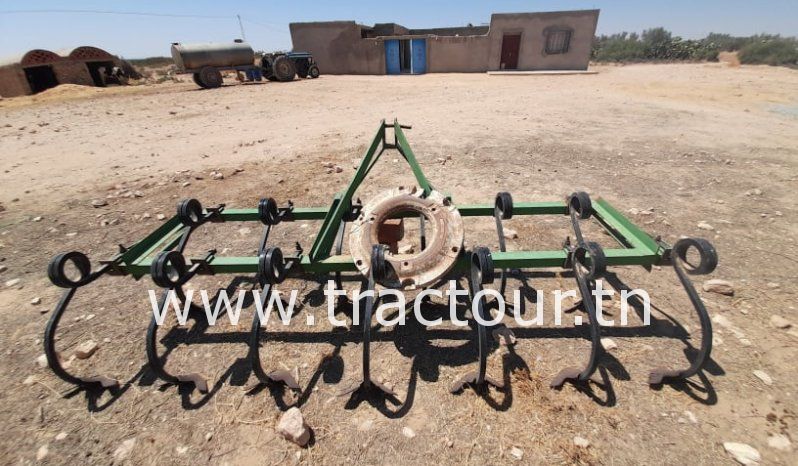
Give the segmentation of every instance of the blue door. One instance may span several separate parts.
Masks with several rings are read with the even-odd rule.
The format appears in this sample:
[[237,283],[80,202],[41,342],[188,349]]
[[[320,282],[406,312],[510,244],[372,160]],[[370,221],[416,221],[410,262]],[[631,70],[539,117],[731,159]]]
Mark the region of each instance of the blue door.
[[399,40],[385,40],[385,52],[386,74],[400,74],[400,65],[399,44]]
[[426,39],[412,39],[411,43],[412,57],[412,74],[422,74],[426,73],[427,66],[426,65]]

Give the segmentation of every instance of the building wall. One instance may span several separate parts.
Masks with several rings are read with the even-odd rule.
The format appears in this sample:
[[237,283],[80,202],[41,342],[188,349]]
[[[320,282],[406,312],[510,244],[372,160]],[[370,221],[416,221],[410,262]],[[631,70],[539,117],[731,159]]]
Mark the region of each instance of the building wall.
[[385,74],[385,56],[383,40],[377,39],[361,39],[360,27],[353,21],[337,21],[335,22],[305,23],[290,23],[294,51],[306,51],[312,53],[319,67],[322,74]]
[[429,72],[483,72],[487,71],[491,43],[488,36],[432,36],[427,38],[427,59]]
[[[489,36],[490,46],[488,70],[499,70],[503,35],[521,33],[521,41],[519,51],[518,70],[585,70],[588,66],[592,41],[595,34],[599,10],[583,10],[577,11],[542,13],[492,14]],[[572,30],[568,53],[547,55],[545,51],[545,39],[544,30],[549,27],[564,27]]]
[[[429,30],[414,30],[390,23],[377,25],[373,28],[362,27],[353,21],[319,22],[313,23],[291,23],[290,27],[294,50],[311,52],[318,63],[322,74],[385,74],[384,39],[427,38],[427,72],[482,72],[500,69],[502,43],[504,34],[521,34],[519,51],[518,70],[583,70],[588,68],[591,46],[598,20],[599,10],[580,10],[576,11],[534,13],[493,14],[487,35],[449,35],[427,34],[431,31],[458,33],[469,28],[444,28]],[[572,30],[568,52],[563,54],[545,54],[545,31],[549,27],[566,28]],[[377,31],[393,31],[392,35],[371,37]],[[364,39],[363,35],[371,36]]]
[[12,97],[24,95],[29,95],[31,91],[23,70],[19,64],[14,64],[0,67],[0,96],[5,97]]

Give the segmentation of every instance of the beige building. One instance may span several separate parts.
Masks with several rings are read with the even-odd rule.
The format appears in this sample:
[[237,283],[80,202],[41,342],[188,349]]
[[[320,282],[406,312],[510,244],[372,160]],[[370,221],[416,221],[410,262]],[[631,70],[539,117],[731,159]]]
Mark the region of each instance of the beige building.
[[595,34],[599,10],[580,10],[559,12],[492,14],[490,25],[426,29],[410,29],[394,23],[375,24],[372,28],[349,21],[291,23],[290,28],[294,50],[312,52],[323,74],[420,74],[428,72],[480,72],[506,70],[585,70],[588,66],[592,41]]
[[89,46],[83,46],[57,53],[41,49],[34,49],[21,56],[0,61],[0,96],[9,97],[34,94],[55,86],[64,83],[92,86],[103,86],[105,82],[101,72],[103,68],[107,70],[115,66],[119,66],[119,59],[104,50]]

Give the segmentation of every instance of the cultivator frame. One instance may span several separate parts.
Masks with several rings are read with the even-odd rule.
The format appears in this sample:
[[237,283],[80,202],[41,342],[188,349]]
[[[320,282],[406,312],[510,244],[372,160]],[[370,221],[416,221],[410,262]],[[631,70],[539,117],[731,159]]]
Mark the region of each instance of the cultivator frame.
[[[118,381],[102,376],[78,377],[65,370],[55,349],[55,334],[61,317],[78,289],[104,276],[131,276],[137,280],[148,274],[164,292],[160,304],[162,312],[167,304],[168,291],[173,290],[180,301],[186,300],[182,287],[196,275],[252,274],[262,288],[261,299],[266,304],[275,286],[286,278],[334,274],[337,287],[341,290],[341,274],[353,272],[363,280],[364,287],[371,290],[390,273],[383,244],[374,244],[367,273],[363,274],[350,255],[341,254],[346,226],[358,218],[363,208],[355,193],[385,150],[398,150],[412,171],[422,198],[434,191],[407,141],[404,130],[411,128],[395,122],[388,124],[383,120],[352,179],[344,191],[336,195],[329,207],[296,208],[291,201],[281,207],[271,198],[262,199],[257,208],[231,209],[222,204],[205,210],[194,198],[180,202],[176,215],[143,239],[129,247],[121,246],[118,254],[92,271],[87,256],[75,251],[55,256],[48,267],[48,275],[54,284],[66,289],[45,330],[44,346],[49,366],[63,380],[85,388],[114,388]],[[591,292],[608,267],[637,265],[649,269],[655,265],[672,265],[701,322],[701,346],[688,368],[676,370],[657,368],[650,373],[649,383],[657,385],[670,380],[691,377],[702,369],[711,355],[712,331],[709,316],[687,275],[712,273],[717,264],[717,254],[709,242],[696,238],[681,239],[673,246],[648,235],[603,199],[591,200],[587,193],[575,192],[564,201],[514,203],[509,193],[498,193],[493,204],[461,205],[455,207],[462,217],[494,217],[501,250],[492,252],[483,246],[460,251],[455,265],[446,277],[467,276],[469,305],[483,287],[494,282],[496,270],[500,271],[500,293],[504,295],[508,270],[559,268],[572,271],[582,297],[581,304],[588,317],[591,347],[585,366],[565,368],[550,383],[557,389],[568,381],[579,384],[588,382],[596,371],[602,349],[600,341],[601,331]],[[192,233],[206,223],[258,222],[264,225],[257,256],[219,257],[214,249],[202,257],[186,260],[183,253]],[[502,223],[513,216],[569,215],[575,240],[566,237],[562,248],[536,251],[506,251]],[[308,252],[297,242],[295,251],[284,255],[282,250],[268,245],[270,233],[281,222],[321,220],[321,228]],[[171,374],[164,368],[164,358],[157,353],[157,322],[153,314],[146,337],[148,364],[163,381],[178,384],[193,384],[201,393],[208,390],[207,380],[199,374]],[[298,392],[299,384],[288,371],[265,371],[259,358],[261,323],[256,312],[251,329],[249,357],[254,373],[261,383],[283,385]],[[452,387],[452,393],[470,385],[482,391],[487,385],[502,386],[502,382],[487,376],[487,328],[471,317],[476,330],[479,353],[477,370],[462,377]],[[392,395],[392,391],[371,379],[369,363],[370,322],[375,300],[365,299],[363,333],[363,382],[359,388],[367,391],[376,388]],[[618,247],[605,249],[585,238],[579,223],[592,216],[617,243]],[[489,305],[482,297],[475,309],[484,319]],[[699,254],[698,264],[687,262],[688,250],[694,248]],[[419,217],[422,249],[425,243],[424,215]],[[68,273],[69,266],[76,271],[76,276]]]

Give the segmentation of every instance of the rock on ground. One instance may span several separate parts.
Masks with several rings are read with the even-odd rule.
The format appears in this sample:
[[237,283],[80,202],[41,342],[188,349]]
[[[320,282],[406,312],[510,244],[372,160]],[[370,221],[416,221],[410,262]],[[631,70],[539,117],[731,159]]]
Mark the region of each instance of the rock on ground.
[[524,455],[524,451],[517,447],[512,447],[510,451],[510,454],[514,459],[518,460],[522,460]]
[[114,451],[113,456],[114,462],[121,462],[128,458],[130,454],[135,446],[137,440],[135,437],[126,440],[122,442],[118,448]]
[[790,321],[781,316],[777,315],[772,315],[770,321],[773,326],[780,329],[786,329],[792,326]]
[[43,461],[48,454],[49,453],[48,446],[49,445],[45,444],[40,447],[37,451],[36,456],[36,460],[39,461]]
[[719,279],[712,279],[707,281],[703,285],[703,290],[707,292],[711,292],[729,296],[734,296],[734,288],[731,282],[725,280]]
[[761,459],[760,453],[754,448],[747,444],[734,442],[724,442],[723,444],[724,448],[737,462],[746,466],[750,466],[757,465]]
[[507,239],[514,239],[518,238],[518,234],[516,230],[511,229],[507,227],[503,228],[503,236]]
[[416,435],[415,431],[412,428],[408,427],[403,427],[402,432],[402,434],[406,437],[411,439],[415,437]]
[[753,375],[757,377],[759,379],[766,385],[770,386],[773,382],[771,377],[765,372],[761,370],[755,370],[754,372],[753,370]]
[[296,407],[292,407],[283,414],[280,419],[277,426],[277,432],[290,441],[300,446],[305,446],[308,442],[310,438],[310,431],[303,418],[301,411]]
[[782,434],[772,434],[768,439],[768,446],[775,449],[782,451],[791,451],[791,442],[789,438]]
[[92,340],[87,340],[80,344],[75,350],[74,355],[79,359],[87,359],[95,353],[99,347],[97,343]]
[[574,436],[573,441],[574,445],[581,448],[586,448],[590,446],[590,442],[589,440],[579,436]]
[[42,368],[46,368],[48,364],[46,355],[45,354],[41,354],[36,360],[38,367]]

